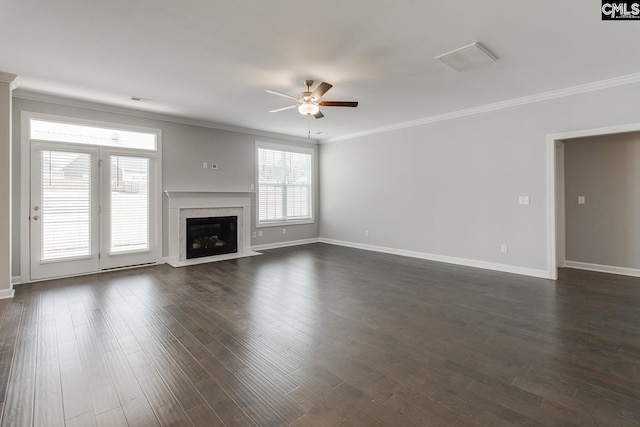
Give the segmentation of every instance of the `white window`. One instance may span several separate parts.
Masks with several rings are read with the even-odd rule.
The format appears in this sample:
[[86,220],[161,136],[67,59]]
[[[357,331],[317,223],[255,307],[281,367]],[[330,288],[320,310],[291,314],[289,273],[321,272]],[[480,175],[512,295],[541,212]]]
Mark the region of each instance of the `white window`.
[[157,136],[155,133],[132,131],[115,128],[92,126],[46,120],[32,119],[30,123],[31,140],[62,142],[76,144],[94,145],[108,147],[124,148],[157,151]]
[[258,226],[278,225],[284,223],[313,223],[313,150],[304,148],[284,146],[259,142],[256,144],[257,158],[257,183]]

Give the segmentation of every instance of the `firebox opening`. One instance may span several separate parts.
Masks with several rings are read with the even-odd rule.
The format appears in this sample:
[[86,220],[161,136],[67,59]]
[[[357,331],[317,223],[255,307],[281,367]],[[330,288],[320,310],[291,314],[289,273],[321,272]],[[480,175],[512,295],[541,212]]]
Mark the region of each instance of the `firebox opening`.
[[237,253],[237,216],[221,217],[191,218],[186,218],[186,258],[188,259],[233,253]]

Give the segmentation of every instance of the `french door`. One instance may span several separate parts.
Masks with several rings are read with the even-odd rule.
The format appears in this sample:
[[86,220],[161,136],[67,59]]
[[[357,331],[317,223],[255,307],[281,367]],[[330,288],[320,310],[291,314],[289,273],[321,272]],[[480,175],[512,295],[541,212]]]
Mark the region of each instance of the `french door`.
[[116,149],[81,146],[77,144],[66,144],[32,141],[31,146],[30,265],[31,280],[96,272],[105,269],[156,262],[157,256],[157,243],[155,237],[155,160],[153,156],[120,152]]

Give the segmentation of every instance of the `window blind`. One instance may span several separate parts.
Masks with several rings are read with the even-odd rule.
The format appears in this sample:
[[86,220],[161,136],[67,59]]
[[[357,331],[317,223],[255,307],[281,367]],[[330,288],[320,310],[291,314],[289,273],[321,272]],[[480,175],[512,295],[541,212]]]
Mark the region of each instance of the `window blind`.
[[149,158],[132,157],[117,155],[110,155],[110,161],[111,171],[110,175],[111,187],[110,238],[110,253],[147,250],[150,248],[149,237]]
[[258,223],[263,224],[312,219],[312,154],[261,147],[258,148]]
[[86,256],[91,256],[91,215],[92,197],[91,190],[92,168],[91,155],[87,153],[77,153],[58,151],[41,151],[41,228],[42,232],[41,261],[47,261]]

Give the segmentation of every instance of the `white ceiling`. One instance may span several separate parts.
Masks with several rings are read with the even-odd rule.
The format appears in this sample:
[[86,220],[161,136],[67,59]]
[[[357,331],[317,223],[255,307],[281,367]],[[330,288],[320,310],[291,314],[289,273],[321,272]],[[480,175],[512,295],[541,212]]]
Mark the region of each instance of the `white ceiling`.
[[[456,2],[424,0],[325,0],[319,3],[297,0],[246,1],[161,0],[57,1],[26,0],[0,0],[0,70],[20,76],[19,90],[50,94],[161,113],[228,126],[306,137],[309,124],[315,139],[329,139],[497,102],[633,74],[640,73],[640,59],[636,45],[640,37],[640,22],[600,21],[600,1],[568,0],[461,0]],[[361,102],[358,108],[324,107],[322,120],[308,119],[293,109],[273,114],[266,111],[289,105],[288,99],[265,93],[266,88],[294,95],[303,90],[302,80],[327,81],[335,86],[322,99]],[[499,57],[497,62],[459,73],[432,58],[477,40]],[[130,96],[149,98],[150,102],[131,102]]]

